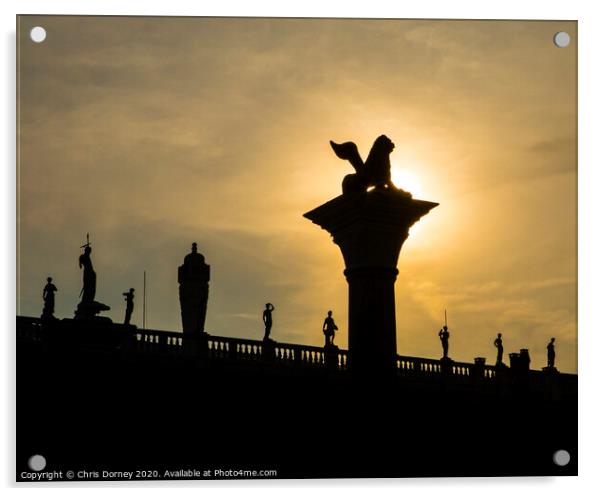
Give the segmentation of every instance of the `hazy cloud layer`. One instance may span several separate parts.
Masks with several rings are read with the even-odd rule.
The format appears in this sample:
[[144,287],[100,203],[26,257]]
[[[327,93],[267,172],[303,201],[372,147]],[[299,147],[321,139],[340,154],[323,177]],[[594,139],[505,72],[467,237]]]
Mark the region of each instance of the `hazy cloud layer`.
[[[544,366],[545,345],[551,335],[557,338],[558,362],[563,370],[576,371],[576,42],[561,51],[551,41],[555,31],[565,30],[576,40],[575,23],[535,22],[398,21],[75,17],[21,17],[19,39],[19,313],[33,316],[41,312],[41,290],[47,274],[56,278],[58,316],[72,316],[82,284],[77,259],[87,231],[91,232],[98,280],[98,299],[112,306],[111,318],[123,319],[122,292],[133,285],[138,293],[133,322],[141,324],[142,272],[148,271],[148,317],[151,328],[179,329],[176,269],[195,240],[212,268],[207,328],[211,333],[260,338],[262,306],[269,300],[276,305],[274,335],[277,340],[322,344],[320,328],[326,310],[333,309],[340,328],[346,330],[346,287],[341,256],[326,234],[301,217],[303,213],[337,195],[348,167],[333,156],[327,140],[355,140],[365,156],[375,136],[386,132],[396,144],[392,164],[419,179],[424,198],[442,203],[413,231],[400,258],[397,298],[399,354],[440,356],[436,333],[448,308],[452,333],[451,356],[467,362],[480,355],[494,361],[493,337],[503,331],[508,352],[529,347],[535,367]],[[43,44],[31,43],[26,35],[33,25],[44,25],[49,35]],[[347,346],[345,330],[338,343]]]

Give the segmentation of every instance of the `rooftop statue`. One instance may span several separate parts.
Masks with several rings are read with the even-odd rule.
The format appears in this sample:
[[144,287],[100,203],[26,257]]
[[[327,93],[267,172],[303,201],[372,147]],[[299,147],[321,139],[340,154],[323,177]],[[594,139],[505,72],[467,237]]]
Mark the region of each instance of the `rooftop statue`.
[[79,268],[83,270],[83,286],[80,295],[82,299],[82,302],[90,302],[94,301],[96,290],[96,273],[93,268],[91,257],[92,248],[89,243],[84,246],[84,253],[79,258]]
[[263,312],[262,316],[263,322],[265,326],[265,331],[263,341],[271,341],[270,337],[270,333],[273,325],[272,313],[275,309],[274,305],[268,302],[265,306],[265,310]]
[[47,277],[47,283],[43,290],[43,298],[44,304],[42,316],[42,319],[48,319],[46,320],[54,319],[55,303],[55,295],[54,293],[58,291],[57,287],[53,283],[52,277]]
[[184,263],[178,267],[178,272],[179,294],[183,333],[188,334],[203,335],[206,317],[208,298],[210,274],[210,266],[206,264],[204,256],[198,252],[198,246],[196,242],[192,243],[191,252],[184,257]]
[[124,322],[124,325],[130,325],[131,316],[133,312],[134,306],[134,293],[135,289],[130,287],[129,291],[122,294],[125,298],[126,304],[126,310]]
[[90,318],[95,316],[102,311],[110,310],[110,307],[102,303],[95,301],[96,289],[96,272],[94,271],[91,257],[92,249],[88,233],[87,240],[85,245],[80,247],[84,249],[84,253],[80,255],[78,262],[80,269],[83,269],[83,286],[80,293],[81,299],[75,313],[76,318]]
[[369,187],[374,187],[380,189],[398,190],[391,180],[391,167],[389,155],[393,150],[395,146],[391,140],[385,135],[381,135],[375,141],[364,164],[359,152],[357,146],[354,142],[347,142],[340,144],[330,141],[331,146],[338,157],[351,163],[355,170],[355,174],[350,174],[344,177],[342,185],[343,194],[366,192]]
[[332,310],[329,310],[323,324],[323,332],[325,336],[325,348],[334,347],[334,342],[335,332],[339,329],[336,325],[332,316]]

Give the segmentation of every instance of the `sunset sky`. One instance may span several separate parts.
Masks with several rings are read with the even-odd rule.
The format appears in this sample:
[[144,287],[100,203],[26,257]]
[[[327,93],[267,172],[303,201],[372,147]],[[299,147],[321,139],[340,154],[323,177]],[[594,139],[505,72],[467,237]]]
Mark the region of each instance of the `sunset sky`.
[[[272,336],[277,341],[323,345],[322,321],[330,308],[340,330],[335,342],[347,348],[347,288],[340,251],[327,234],[301,215],[340,194],[341,179],[353,169],[333,154],[328,141],[356,141],[364,159],[377,135],[385,133],[397,145],[391,156],[393,180],[417,198],[441,203],[412,230],[401,252],[396,286],[398,354],[440,358],[441,349],[437,334],[447,307],[450,330],[450,357],[463,362],[480,355],[495,363],[495,334],[503,332],[505,353],[529,348],[534,369],[544,367],[547,341],[556,336],[557,366],[562,371],[577,372],[576,275],[576,103],[577,34],[575,22],[343,20],[186,18],[24,17],[18,19],[18,315],[40,316],[45,278],[52,275],[57,288],[56,316],[73,317],[83,279],[77,261],[89,231],[98,281],[96,299],[112,307],[107,316],[122,322],[126,306],[120,293],[136,287],[133,323],[142,326],[142,271],[147,270],[147,324],[154,329],[180,330],[177,269],[195,240],[212,271],[206,329],[212,334],[259,339],[264,335],[260,315],[267,300],[276,306]],[[29,29],[39,24],[47,30],[47,39],[38,45],[29,39]],[[569,32],[573,43],[558,49],[551,40],[557,31]]]

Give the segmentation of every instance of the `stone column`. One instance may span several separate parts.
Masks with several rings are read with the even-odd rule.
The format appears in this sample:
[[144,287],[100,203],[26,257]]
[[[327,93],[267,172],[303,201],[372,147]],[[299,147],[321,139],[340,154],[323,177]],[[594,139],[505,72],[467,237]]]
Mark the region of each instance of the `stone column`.
[[342,195],[303,215],[330,233],[342,252],[346,268],[344,273],[349,286],[349,368],[357,375],[392,375],[396,366],[396,325],[394,284],[398,274],[397,263],[401,248],[408,235],[409,228],[438,204],[414,199],[406,192],[386,189],[376,189],[363,193],[354,193]]

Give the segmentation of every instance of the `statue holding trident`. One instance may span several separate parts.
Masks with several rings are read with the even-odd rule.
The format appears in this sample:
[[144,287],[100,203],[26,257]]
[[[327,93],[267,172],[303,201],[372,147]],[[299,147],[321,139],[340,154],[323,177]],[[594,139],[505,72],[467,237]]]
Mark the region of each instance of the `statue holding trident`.
[[443,356],[441,360],[449,360],[448,354],[449,346],[449,340],[450,334],[448,330],[447,321],[447,314],[445,309],[445,324],[438,334],[439,338],[440,338],[443,350]]
[[91,257],[92,248],[90,242],[89,233],[86,234],[86,243],[79,248],[84,248],[84,253],[79,256],[79,268],[83,270],[83,286],[80,293],[81,299],[75,313],[75,318],[88,318],[93,317],[101,311],[110,310],[110,307],[94,300],[96,292],[96,273],[93,267]]
[[94,301],[96,290],[96,274],[93,268],[91,257],[90,255],[92,250],[89,238],[89,233],[87,233],[86,238],[87,239],[86,244],[79,248],[84,248],[84,253],[79,256],[79,268],[83,270],[83,286],[80,295],[82,299],[82,302],[90,302]]

